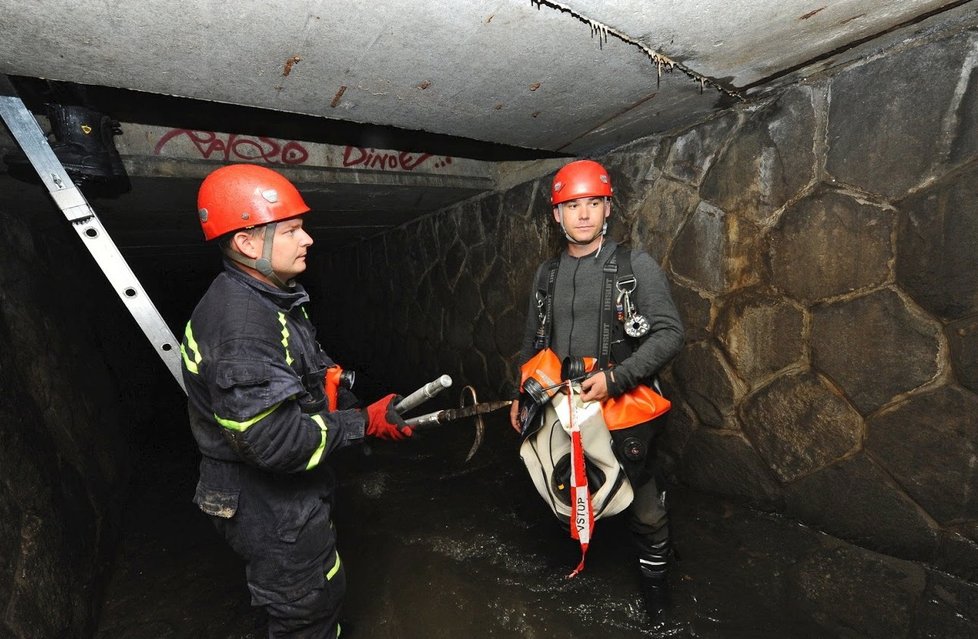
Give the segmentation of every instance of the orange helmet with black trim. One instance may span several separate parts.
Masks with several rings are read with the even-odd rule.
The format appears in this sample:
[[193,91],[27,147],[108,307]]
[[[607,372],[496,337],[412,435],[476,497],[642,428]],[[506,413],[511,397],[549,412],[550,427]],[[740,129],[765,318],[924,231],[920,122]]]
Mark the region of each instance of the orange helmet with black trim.
[[199,188],[197,204],[199,220],[206,240],[211,240],[234,231],[288,219],[306,213],[310,209],[294,185],[280,173],[263,166],[252,164],[233,164],[216,169],[206,177]]

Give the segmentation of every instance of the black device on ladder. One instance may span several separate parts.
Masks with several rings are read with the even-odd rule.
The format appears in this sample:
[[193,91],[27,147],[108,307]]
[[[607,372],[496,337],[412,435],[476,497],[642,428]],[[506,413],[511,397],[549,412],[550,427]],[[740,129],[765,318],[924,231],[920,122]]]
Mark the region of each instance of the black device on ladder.
[[75,184],[54,152],[35,118],[19,96],[7,77],[0,75],[0,118],[5,122],[13,137],[29,160],[56,205],[70,222],[122,301],[138,324],[181,388],[185,391],[182,375],[178,342],[136,277],[83,194]]

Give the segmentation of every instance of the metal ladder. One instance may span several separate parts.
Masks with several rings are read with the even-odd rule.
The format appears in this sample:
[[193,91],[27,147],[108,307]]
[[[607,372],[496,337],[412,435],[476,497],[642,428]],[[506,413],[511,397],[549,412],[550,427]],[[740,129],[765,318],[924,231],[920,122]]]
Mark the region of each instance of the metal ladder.
[[76,187],[52,149],[38,123],[5,76],[0,76],[0,116],[29,160],[57,206],[74,228],[118,295],[140,327],[181,388],[186,392],[183,380],[178,342],[80,190]]

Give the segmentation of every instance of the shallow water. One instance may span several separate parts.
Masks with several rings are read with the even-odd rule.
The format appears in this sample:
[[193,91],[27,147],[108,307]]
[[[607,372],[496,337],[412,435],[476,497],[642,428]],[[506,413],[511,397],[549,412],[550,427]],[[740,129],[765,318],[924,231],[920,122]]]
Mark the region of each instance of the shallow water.
[[[672,573],[673,605],[666,623],[650,628],[640,601],[635,561],[622,516],[598,521],[584,572],[574,580],[564,578],[579,560],[579,548],[536,494],[516,454],[517,438],[501,418],[487,422],[486,444],[467,465],[462,462],[472,440],[472,427],[451,425],[420,441],[374,444],[369,452],[346,450],[333,462],[340,480],[336,524],[348,578],[344,636],[355,639],[468,638],[588,638],[695,637],[699,638],[978,637],[978,587],[903,561],[862,550],[779,517],[680,487],[671,488],[671,521],[679,560]],[[195,480],[196,451],[188,437],[147,453],[126,520],[126,530],[105,599],[97,639],[264,638],[262,614],[249,606],[242,567],[191,502]]]

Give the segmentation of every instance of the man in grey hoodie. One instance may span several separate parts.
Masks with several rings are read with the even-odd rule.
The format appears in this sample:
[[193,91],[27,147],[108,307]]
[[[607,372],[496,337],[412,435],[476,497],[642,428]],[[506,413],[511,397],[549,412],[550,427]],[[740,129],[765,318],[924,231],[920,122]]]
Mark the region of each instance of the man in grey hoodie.
[[[601,402],[622,396],[641,384],[656,386],[655,374],[680,352],[684,341],[682,324],[670,292],[669,284],[660,266],[644,251],[625,248],[605,238],[613,191],[609,174],[601,164],[590,160],[579,160],[566,165],[556,173],[550,194],[554,220],[560,225],[568,244],[558,257],[541,264],[534,280],[520,355],[521,366],[546,347],[551,349],[562,362],[590,356],[597,359],[597,370],[581,382],[581,400]],[[637,545],[642,588],[650,620],[657,624],[669,602],[667,573],[672,553],[663,487],[654,474],[652,442],[655,431],[663,427],[663,417],[631,427],[612,431],[614,452],[630,480],[635,495],[627,511],[629,528]],[[511,411],[511,423],[518,432],[527,432],[527,414],[519,414],[526,402],[514,402]]]

